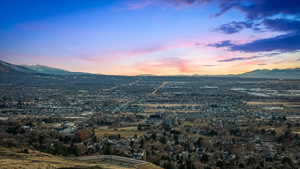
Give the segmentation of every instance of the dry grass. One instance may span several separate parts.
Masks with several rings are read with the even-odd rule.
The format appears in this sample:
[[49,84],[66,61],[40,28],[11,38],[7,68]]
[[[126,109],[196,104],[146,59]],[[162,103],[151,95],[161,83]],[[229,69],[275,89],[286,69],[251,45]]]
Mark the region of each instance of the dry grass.
[[270,102],[266,101],[262,102],[258,101],[250,101],[246,103],[249,105],[272,105],[270,106],[279,105],[287,106],[294,105],[300,105],[300,103],[298,102],[284,102],[286,101],[278,102]]
[[121,137],[127,138],[132,137],[136,135],[139,136],[141,136],[145,133],[142,131],[137,130],[137,127],[123,127],[125,128],[111,129],[96,129],[94,130],[96,135],[96,136],[101,137],[113,135],[118,135],[119,133]]
[[[31,151],[27,154],[28,153],[21,153],[19,149],[15,149],[11,148],[11,149],[0,147],[0,169],[72,169],[128,169],[135,169],[131,167],[126,167],[108,163],[96,161],[84,161],[68,159],[43,153],[36,151]],[[150,163],[144,165],[146,166],[141,165],[138,169],[162,169]]]
[[105,169],[99,164],[95,164],[81,163],[79,162],[66,160],[60,157],[59,157],[36,151],[29,151],[31,152],[27,154],[25,153],[21,153],[20,150],[16,149],[9,149],[0,147],[0,169],[50,169],[67,168],[74,167],[72,168],[101,169]]

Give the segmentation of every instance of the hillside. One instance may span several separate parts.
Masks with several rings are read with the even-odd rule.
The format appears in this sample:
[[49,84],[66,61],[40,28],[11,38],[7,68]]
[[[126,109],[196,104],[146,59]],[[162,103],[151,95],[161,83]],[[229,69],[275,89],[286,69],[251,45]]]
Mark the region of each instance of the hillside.
[[75,159],[61,157],[48,154],[37,151],[29,150],[29,152],[24,153],[21,149],[13,148],[9,148],[11,149],[0,147],[0,169],[133,169],[137,167],[140,169],[162,169],[150,163],[148,163],[134,167],[127,167],[102,161],[93,161],[77,160],[81,157],[73,158]]
[[269,78],[286,79],[300,79],[300,68],[296,68],[294,69],[274,69],[270,70],[264,69],[260,70],[256,70],[239,75],[241,77],[259,78]]
[[88,73],[75,72],[72,72],[57,68],[47,67],[49,66],[37,65],[21,65],[24,67],[29,69],[33,71],[35,71],[39,73],[49,74],[56,75],[83,75]]
[[88,75],[88,73],[74,72],[67,71],[62,69],[49,67],[48,66],[38,65],[17,65],[5,62],[0,60],[0,73],[11,74],[25,74],[23,73],[32,74],[39,74],[58,75]]
[[98,74],[94,74],[75,72],[70,72],[60,69],[37,65],[32,67],[30,66],[26,66],[16,65],[0,61],[0,83],[16,84],[47,85],[71,86],[74,84],[89,84],[90,86],[102,84],[109,85],[117,83],[118,84],[123,81],[128,81],[134,77],[122,76],[104,75]]
[[0,60],[0,73],[36,73],[35,71],[22,66],[11,64]]
[[15,169],[19,168],[26,169],[47,169],[45,168],[53,169],[74,168],[78,169],[82,168],[91,169],[104,169],[99,165],[91,164],[87,164],[82,162],[78,162],[66,160],[60,157],[58,157],[44,153],[43,153],[36,151],[31,151],[28,153],[24,153],[19,149],[14,148],[10,149],[1,147],[0,150],[0,169]]

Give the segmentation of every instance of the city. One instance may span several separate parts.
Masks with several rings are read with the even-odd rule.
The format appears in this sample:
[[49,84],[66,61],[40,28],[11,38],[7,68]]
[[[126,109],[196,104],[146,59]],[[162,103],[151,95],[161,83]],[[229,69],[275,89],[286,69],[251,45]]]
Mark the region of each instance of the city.
[[41,75],[35,79],[38,83],[20,78],[18,83],[1,83],[1,112],[0,116],[1,136],[0,144],[5,147],[16,147],[22,150],[34,149],[43,152],[66,157],[79,157],[103,155],[113,155],[150,162],[163,168],[188,169],[201,168],[205,169],[214,168],[298,168],[300,164],[300,111],[300,80],[272,79],[262,79],[231,77],[166,76],[139,76],[131,77],[115,76],[75,75],[63,76]]

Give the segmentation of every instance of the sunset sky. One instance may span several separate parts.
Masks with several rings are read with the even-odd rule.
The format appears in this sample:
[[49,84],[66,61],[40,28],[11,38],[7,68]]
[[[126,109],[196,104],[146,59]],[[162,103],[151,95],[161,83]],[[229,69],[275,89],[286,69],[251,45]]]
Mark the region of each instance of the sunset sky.
[[227,74],[235,74],[258,69],[291,68],[300,67],[300,25],[300,2],[296,0],[164,0],[0,0],[0,60],[17,64],[39,64],[75,71],[105,74],[124,75],[154,74],[158,75]]

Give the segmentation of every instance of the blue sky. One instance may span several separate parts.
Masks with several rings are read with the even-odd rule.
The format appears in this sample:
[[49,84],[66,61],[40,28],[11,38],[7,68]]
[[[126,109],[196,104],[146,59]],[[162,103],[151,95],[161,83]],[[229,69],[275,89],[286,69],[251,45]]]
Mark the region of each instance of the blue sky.
[[[217,17],[213,15],[221,11],[227,5],[224,0],[216,0],[205,3],[196,0],[190,1],[182,0],[53,0],[0,0],[1,4],[0,11],[0,59],[17,64],[40,64],[62,68],[69,70],[96,73],[133,75],[140,74],[219,74],[238,73],[263,68],[287,68],[299,66],[298,53],[300,41],[298,37],[299,28],[297,19],[289,20],[293,28],[281,28],[288,18],[294,18],[299,15],[291,4],[285,5],[281,11],[278,6],[270,11],[276,11],[270,16],[258,10],[253,10],[254,14],[250,13],[247,6],[242,5],[256,4],[269,9],[263,2],[268,0],[259,1],[255,0],[249,0],[238,6],[233,6],[225,13]],[[294,46],[283,46],[280,35],[285,38],[285,42],[295,42]],[[275,16],[283,20],[273,20],[266,22]],[[222,41],[228,41],[227,45],[220,47]],[[281,17],[283,11],[289,11]],[[228,58],[229,62],[220,62]],[[261,47],[257,48],[258,43]],[[233,67],[236,65],[244,66]]]

